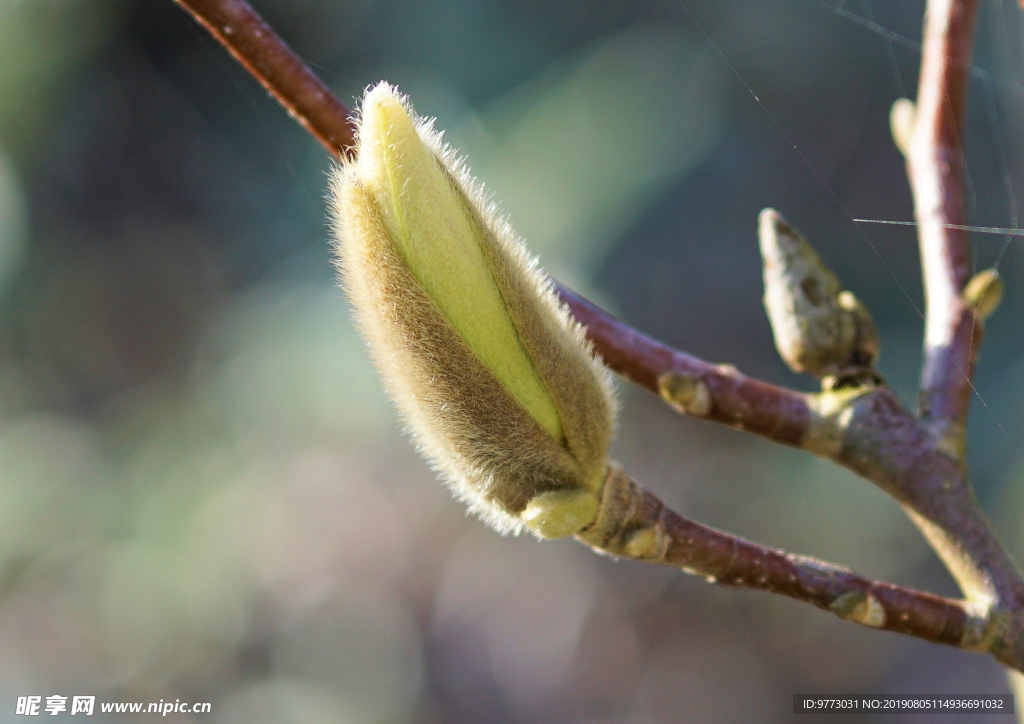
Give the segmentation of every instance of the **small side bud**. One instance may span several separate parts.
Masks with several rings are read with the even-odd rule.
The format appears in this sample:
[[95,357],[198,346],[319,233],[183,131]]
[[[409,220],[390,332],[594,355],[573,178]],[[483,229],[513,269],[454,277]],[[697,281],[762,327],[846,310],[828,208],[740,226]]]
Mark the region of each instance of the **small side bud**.
[[558,490],[540,494],[532,499],[523,512],[520,517],[528,529],[540,538],[559,538],[573,534],[592,522],[597,515],[599,500],[597,493],[589,489],[576,489],[574,490]]
[[712,411],[712,401],[710,392],[705,382],[694,376],[675,373],[664,373],[658,379],[658,388],[660,397],[670,405],[680,412],[700,417],[706,417]]
[[663,526],[657,524],[651,527],[640,528],[631,533],[626,542],[623,550],[628,557],[639,559],[656,559],[664,555],[666,544],[666,536]]
[[790,368],[822,379],[870,368],[878,354],[878,334],[869,312],[852,293],[843,291],[839,281],[823,262],[808,242],[773,209],[764,209],[759,218],[759,241],[764,264],[765,306],[772,326],[777,349]]
[[853,621],[869,627],[878,628],[884,626],[886,619],[885,609],[874,595],[858,591],[849,591],[840,595],[830,604],[830,608],[836,615],[845,620]]
[[615,465],[610,465],[600,498],[598,510],[593,522],[576,535],[581,541],[606,553],[651,561],[660,561],[666,556],[670,541],[662,517],[665,507],[661,501],[639,486]]
[[906,98],[899,98],[893,104],[890,111],[890,129],[895,144],[899,151],[906,157],[908,152],[916,118],[916,107],[913,101]]
[[963,297],[965,303],[974,308],[981,319],[985,319],[993,313],[1000,304],[1004,291],[1004,286],[997,269],[991,268],[982,271],[977,274],[969,281],[964,290]]
[[608,370],[595,358],[582,329],[570,316],[523,245],[429,122],[417,118],[407,100],[384,82],[367,92],[361,106],[356,159],[346,162],[333,178],[334,214],[339,269],[357,321],[391,395],[424,454],[465,501],[489,523],[503,532],[528,528],[541,537],[567,536],[590,524],[598,512],[598,493],[606,474],[616,406]]

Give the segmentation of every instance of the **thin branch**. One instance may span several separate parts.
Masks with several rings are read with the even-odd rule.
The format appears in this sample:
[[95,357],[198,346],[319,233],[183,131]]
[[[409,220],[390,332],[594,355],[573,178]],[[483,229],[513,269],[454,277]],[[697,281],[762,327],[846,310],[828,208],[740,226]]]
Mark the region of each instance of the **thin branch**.
[[929,0],[926,12],[921,72],[914,127],[907,153],[907,170],[913,194],[926,296],[925,363],[922,378],[921,415],[938,435],[949,438],[953,447],[962,450],[974,367],[980,342],[981,324],[961,295],[972,273],[968,232],[953,227],[968,224],[965,197],[963,128],[975,19],[979,0]]
[[708,420],[732,426],[776,442],[792,446],[804,446],[809,430],[818,416],[809,403],[809,396],[745,376],[729,365],[715,365],[667,346],[633,329],[566,287],[558,287],[559,294],[574,315],[586,328],[588,336],[605,363],[615,371],[636,384],[664,397],[672,404],[670,385],[682,379],[693,380],[695,385],[688,405],[676,404],[680,411]]
[[[619,469],[612,469],[602,491],[602,507],[596,522],[576,536],[583,542],[611,555],[677,567],[721,585],[767,591],[799,600],[865,626],[911,635],[925,640],[974,650],[985,645],[985,621],[969,612],[963,602],[869,579],[830,563],[772,549],[692,521],[667,508],[658,498],[635,483]],[[625,517],[618,511],[629,510]]]
[[735,427],[783,444],[802,446],[817,415],[810,406],[808,395],[747,377],[728,365],[713,365],[702,359],[671,348],[633,329],[571,290],[559,286],[558,293],[577,319],[587,328],[587,335],[608,367],[632,382],[673,401],[666,383],[678,382],[679,378],[693,380],[697,386],[692,392],[691,403],[679,410],[693,416]]
[[337,159],[348,153],[354,145],[354,126],[350,120],[350,112],[331,91],[244,0],[175,0],[243,65],[286,110]]
[[913,521],[922,532],[974,606],[997,614],[1013,610],[1019,619],[1024,609],[1024,585],[1014,563],[991,528],[976,500],[961,461],[948,453],[942,443],[904,408],[894,393],[887,388],[879,388],[862,394],[840,410],[842,448],[832,459],[874,483],[904,506]]

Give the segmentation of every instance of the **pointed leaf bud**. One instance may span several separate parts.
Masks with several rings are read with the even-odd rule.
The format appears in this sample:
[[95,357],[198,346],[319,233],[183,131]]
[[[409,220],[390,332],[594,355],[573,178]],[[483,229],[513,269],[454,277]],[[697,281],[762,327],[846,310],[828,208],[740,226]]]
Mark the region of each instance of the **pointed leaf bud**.
[[878,355],[878,335],[869,312],[851,292],[843,291],[840,282],[822,261],[808,242],[773,209],[764,209],[759,218],[759,240],[764,263],[765,305],[772,326],[777,349],[790,368],[819,378],[870,367]]
[[362,103],[356,159],[345,164],[333,179],[336,247],[342,282],[354,306],[356,321],[366,338],[389,391],[422,450],[471,508],[499,530],[517,530],[524,525],[543,538],[573,534],[593,521],[606,471],[615,407],[609,372],[596,360],[579,325],[571,319],[520,240],[483,195],[482,190],[428,122],[417,118],[405,98],[384,82],[367,92]]

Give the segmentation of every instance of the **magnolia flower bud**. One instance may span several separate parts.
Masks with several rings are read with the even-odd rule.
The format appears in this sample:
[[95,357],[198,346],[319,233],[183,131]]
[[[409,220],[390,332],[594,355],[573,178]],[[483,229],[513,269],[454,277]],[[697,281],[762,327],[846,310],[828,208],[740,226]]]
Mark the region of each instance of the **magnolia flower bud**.
[[871,367],[878,354],[877,330],[867,309],[851,292],[843,291],[840,282],[815,252],[811,245],[773,209],[764,209],[759,218],[759,239],[764,264],[765,306],[772,326],[777,349],[790,368],[797,372],[805,372],[819,378]]
[[424,454],[475,512],[500,531],[518,531],[524,525],[542,538],[573,534],[593,521],[606,471],[615,407],[609,372],[594,357],[580,326],[572,320],[525,247],[430,123],[416,117],[406,99],[384,82],[367,92],[362,102],[356,159],[346,163],[333,177],[334,221],[340,278],[354,307],[354,314],[390,393]]

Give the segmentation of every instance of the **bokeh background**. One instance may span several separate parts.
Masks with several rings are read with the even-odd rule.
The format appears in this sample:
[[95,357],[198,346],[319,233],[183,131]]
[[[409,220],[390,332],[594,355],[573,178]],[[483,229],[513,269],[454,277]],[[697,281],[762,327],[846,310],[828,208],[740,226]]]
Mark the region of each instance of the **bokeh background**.
[[[574,543],[499,537],[465,515],[412,450],[380,389],[333,279],[323,197],[330,160],[171,0],[0,0],[0,722],[13,721],[17,695],[96,695],[100,701],[210,701],[212,714],[172,721],[350,724],[788,722],[794,694],[1004,694],[1008,684],[991,660],[849,625],[800,604],[762,594],[723,590],[677,572],[601,558]],[[913,229],[855,225],[851,217],[912,219],[901,158],[889,138],[888,107],[916,84],[923,0],[262,0],[255,5],[347,102],[380,78],[396,82],[465,154],[549,270],[648,333],[697,354],[778,383],[811,389],[778,360],[762,308],[755,217],[773,205],[808,235],[842,278],[870,307],[882,331],[882,372],[912,406],[920,359],[922,295]],[[615,454],[638,479],[690,516],[770,544],[835,560],[871,576],[952,594],[955,587],[896,505],[870,485],[827,463],[728,430],[679,418],[649,395],[622,384],[624,408]],[[1008,286],[1004,305],[990,321],[971,426],[971,463],[981,500],[1013,550],[1024,554],[1024,241],[976,235],[978,268],[998,262]],[[982,2],[967,138],[972,218],[978,224],[1015,227],[1024,181],[1024,19],[1014,0]]]

